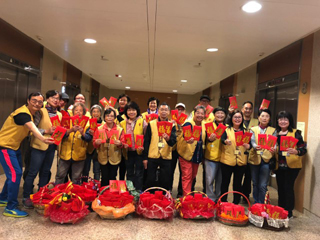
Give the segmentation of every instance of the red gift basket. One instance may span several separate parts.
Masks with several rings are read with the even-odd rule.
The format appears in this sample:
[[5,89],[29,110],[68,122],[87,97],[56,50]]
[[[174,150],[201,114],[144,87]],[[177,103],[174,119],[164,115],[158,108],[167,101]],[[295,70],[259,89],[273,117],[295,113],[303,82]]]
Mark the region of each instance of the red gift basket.
[[89,214],[88,206],[84,204],[86,203],[79,196],[71,192],[73,188],[72,182],[69,182],[64,192],[58,194],[54,199],[49,202],[49,206],[45,209],[44,213],[45,217],[49,217],[52,222],[61,223],[59,224],[70,223],[75,224],[81,220]]
[[266,192],[265,200],[265,204],[255,204],[249,208],[249,222],[258,227],[263,228],[270,230],[280,231],[286,229],[284,228],[289,228],[289,223],[288,212],[284,209],[278,206],[271,205],[270,202],[269,196],[269,192]]
[[134,196],[130,195],[128,191],[122,192],[110,192],[110,188],[111,187],[107,186],[103,188],[98,197],[92,202],[92,209],[103,219],[121,219],[125,218],[128,214],[135,212],[134,200]]
[[242,206],[227,202],[221,202],[222,197],[230,193],[234,193],[242,195],[247,201],[250,209],[250,202],[246,196],[239,192],[235,191],[232,191],[222,194],[218,200],[217,205],[217,220],[227,225],[236,226],[243,226],[247,225],[249,220],[247,215],[245,214],[245,210]]
[[[86,188],[94,190],[99,191],[99,190],[101,186],[101,182],[92,178],[88,176],[82,176],[79,180],[79,184],[80,184]],[[83,179],[87,179],[87,181],[83,181]]]
[[194,191],[189,193],[185,196],[181,198],[176,201],[176,209],[178,210],[181,217],[187,219],[209,219],[215,217],[216,205],[205,193],[198,191]]
[[[137,214],[141,215],[146,218],[151,219],[169,219],[173,218],[174,213],[175,209],[175,204],[174,200],[171,195],[170,192],[163,188],[157,187],[153,187],[146,189],[140,196],[140,197],[137,208]],[[151,190],[158,190],[153,194],[149,192],[147,192]],[[164,192],[167,194],[163,195],[163,193]]]

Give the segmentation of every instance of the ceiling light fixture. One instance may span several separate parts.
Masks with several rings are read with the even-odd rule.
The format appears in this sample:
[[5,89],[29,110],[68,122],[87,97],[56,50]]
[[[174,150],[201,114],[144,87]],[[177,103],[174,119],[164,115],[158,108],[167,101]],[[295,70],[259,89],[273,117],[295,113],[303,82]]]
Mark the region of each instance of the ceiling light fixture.
[[84,42],[91,44],[95,44],[97,41],[93,39],[87,38],[83,40],[85,41]]
[[186,80],[182,80],[180,81],[186,83],[188,81]]
[[130,86],[127,86],[124,88],[129,89],[130,89]]
[[210,52],[217,52],[219,50],[216,48],[208,48],[207,51]]
[[248,13],[254,13],[258,11],[262,8],[262,5],[259,3],[255,1],[250,1],[248,2],[242,6],[242,10]]
[[174,93],[178,92],[178,90],[173,90]]
[[115,74],[115,77],[121,78],[123,76],[121,75]]

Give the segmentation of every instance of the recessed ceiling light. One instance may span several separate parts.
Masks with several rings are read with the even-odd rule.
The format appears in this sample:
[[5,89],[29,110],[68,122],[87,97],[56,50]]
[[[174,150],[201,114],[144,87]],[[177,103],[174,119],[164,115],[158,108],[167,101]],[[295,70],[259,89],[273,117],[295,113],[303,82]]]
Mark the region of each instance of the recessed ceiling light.
[[219,50],[216,48],[208,48],[207,51],[210,52],[217,52]]
[[121,78],[123,76],[121,75],[115,74],[115,77]]
[[174,93],[175,91],[175,93],[179,91],[177,90],[173,90]]
[[188,81],[186,80],[182,80],[180,81],[186,83]]
[[242,10],[248,13],[253,13],[259,11],[262,7],[263,6],[259,3],[255,1],[250,1],[248,2],[244,5],[242,6]]
[[87,38],[88,39],[84,39],[85,42],[91,44],[95,44],[97,41],[96,40]]
[[125,87],[126,89],[130,89],[130,87],[128,86]]

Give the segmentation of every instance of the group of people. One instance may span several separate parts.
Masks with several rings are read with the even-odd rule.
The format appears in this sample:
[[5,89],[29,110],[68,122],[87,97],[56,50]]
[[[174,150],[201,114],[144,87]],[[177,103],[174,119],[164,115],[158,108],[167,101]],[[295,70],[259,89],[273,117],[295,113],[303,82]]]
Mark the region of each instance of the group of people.
[[[120,180],[131,180],[138,192],[155,185],[173,191],[174,174],[178,164],[180,176],[177,197],[184,196],[194,189],[199,164],[203,164],[203,190],[215,203],[220,196],[228,191],[232,174],[233,176],[233,190],[243,193],[247,198],[251,193],[251,188],[253,184],[253,198],[255,203],[263,203],[272,170],[276,175],[278,189],[279,205],[287,210],[291,218],[294,207],[294,183],[302,166],[302,157],[306,152],[306,146],[299,130],[295,129],[292,115],[285,111],[278,112],[274,129],[271,125],[271,113],[269,109],[260,109],[257,119],[252,118],[253,103],[249,101],[244,102],[240,111],[231,107],[227,110],[221,107],[214,108],[213,112],[205,112],[211,100],[209,96],[203,94],[185,122],[180,124],[172,118],[169,105],[165,102],[160,104],[159,100],[154,97],[149,98],[147,103],[148,109],[141,114],[139,106],[124,93],[117,98],[119,106],[117,109],[109,105],[103,108],[94,104],[90,109],[86,109],[86,100],[84,94],[77,94],[74,98],[74,104],[65,109],[70,97],[65,93],[60,93],[54,90],[46,92],[46,98],[40,93],[30,94],[25,105],[17,109],[7,118],[0,131],[0,161],[7,178],[0,195],[0,206],[5,207],[3,216],[22,217],[29,215],[24,211],[19,210],[17,200],[22,170],[20,144],[31,132],[30,149],[30,157],[25,169],[23,189],[23,206],[28,209],[33,207],[29,196],[33,193],[35,177],[39,175],[39,188],[44,186],[51,180],[51,169],[56,149],[59,157],[55,181],[56,185],[69,180],[78,183],[82,176],[89,176],[92,162],[94,179],[100,181],[102,186],[108,185],[110,180],[115,180],[118,175]],[[50,117],[75,116],[84,116],[97,119],[98,127],[94,132],[89,123],[84,127],[71,124],[59,146],[54,145],[51,136],[56,127],[51,124]],[[277,144],[269,149],[264,149],[257,143],[259,134],[265,134],[277,137]],[[279,148],[281,136],[290,136],[299,140],[297,145],[283,153]],[[251,142],[237,146],[235,136],[237,132],[252,132]],[[200,138],[185,138],[182,128],[189,126],[193,129],[197,126],[201,127]],[[214,133],[207,134],[205,124],[212,123],[215,129],[221,124],[227,127],[221,137]],[[171,132],[159,136],[157,122],[173,122]],[[187,110],[185,104],[179,102],[175,107],[179,115]],[[237,205],[241,199],[240,195],[234,193],[233,202]],[[143,135],[143,145],[136,144],[137,136]],[[150,121],[147,116],[157,113],[158,118]],[[126,141],[125,136],[131,135],[131,145]],[[227,195],[221,199],[227,202]]]

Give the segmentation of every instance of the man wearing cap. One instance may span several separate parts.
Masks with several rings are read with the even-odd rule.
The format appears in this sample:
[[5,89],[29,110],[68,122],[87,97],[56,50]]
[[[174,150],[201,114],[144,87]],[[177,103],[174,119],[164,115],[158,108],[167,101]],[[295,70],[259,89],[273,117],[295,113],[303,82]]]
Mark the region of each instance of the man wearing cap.
[[60,95],[59,110],[64,117],[65,115],[69,116],[69,113],[65,110],[65,106],[67,105],[69,101],[69,97],[68,94],[64,93],[60,93]]
[[[207,95],[203,95],[200,97],[199,104],[197,105],[201,105],[205,107],[206,109],[209,104],[211,100],[209,96]],[[212,122],[214,120],[214,116],[212,112],[207,116],[206,115],[203,121],[204,124],[210,122]],[[194,114],[194,111],[192,111],[191,116],[188,118],[193,118]]]

